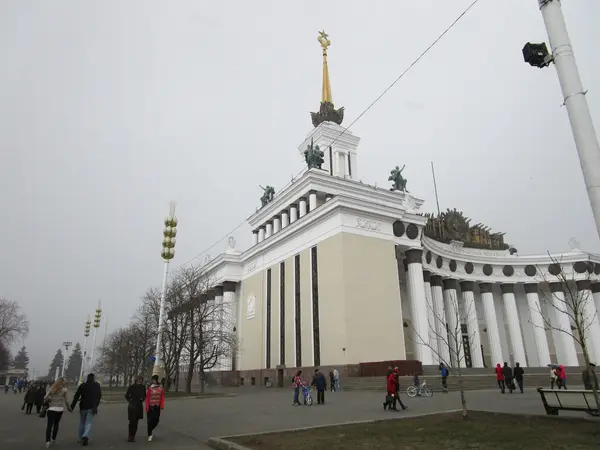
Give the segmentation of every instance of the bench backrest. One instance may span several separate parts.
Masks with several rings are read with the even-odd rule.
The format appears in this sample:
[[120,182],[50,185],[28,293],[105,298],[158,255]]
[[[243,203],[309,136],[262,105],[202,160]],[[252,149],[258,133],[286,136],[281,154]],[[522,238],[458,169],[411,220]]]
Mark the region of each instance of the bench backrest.
[[538,389],[538,390],[545,400],[546,405],[551,408],[564,409],[583,410],[598,411],[594,396],[592,391],[578,390],[554,390]]

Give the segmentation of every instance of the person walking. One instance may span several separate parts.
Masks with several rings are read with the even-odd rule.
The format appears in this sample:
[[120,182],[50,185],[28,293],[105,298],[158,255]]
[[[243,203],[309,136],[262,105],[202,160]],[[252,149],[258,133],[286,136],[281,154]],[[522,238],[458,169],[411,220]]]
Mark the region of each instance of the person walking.
[[556,370],[558,389],[565,388],[563,389],[567,390],[566,375],[566,371],[563,365],[559,365],[557,369]]
[[556,373],[554,367],[550,367],[550,385],[551,383],[550,389],[553,390],[556,383],[558,386]]
[[405,410],[408,408],[402,402],[400,398],[399,389],[400,389],[399,376],[399,368],[395,367],[393,372],[395,377],[395,388],[396,390],[394,400],[394,408],[392,409],[396,410],[396,402],[398,402],[403,410]]
[[151,384],[146,391],[145,402],[145,406],[147,418],[147,424],[148,440],[149,442],[153,440],[154,431],[159,424],[161,412],[164,408],[164,387],[159,383],[159,379],[157,375],[153,375]]
[[386,384],[386,398],[383,404],[384,411],[388,409],[393,410],[397,410],[395,405],[396,401],[395,399],[396,391],[396,386],[397,380],[395,376],[394,370],[390,366],[387,371]]
[[513,378],[513,374],[512,367],[508,366],[507,362],[504,362],[504,366],[502,368],[502,372],[504,377],[504,381],[506,386],[508,389],[511,395],[514,389]]
[[125,396],[128,403],[128,413],[129,429],[128,442],[135,442],[135,437],[137,432],[139,420],[143,419],[144,402],[146,397],[146,392],[143,383],[143,377],[140,375],[136,377],[134,384],[133,383],[128,389]]
[[497,382],[502,394],[506,393],[505,392],[505,381],[502,368],[500,364],[501,363],[497,363],[495,370]]
[[326,387],[326,380],[324,375],[320,372],[318,368],[316,368],[314,376],[311,385],[315,386],[317,393],[317,404],[324,404],[324,395]]
[[72,413],[72,409],[68,400],[68,391],[64,378],[59,377],[49,390],[44,399],[44,403],[48,403],[47,418],[47,424],[45,436],[46,440],[46,448],[48,448],[56,442],[59,425],[65,409]]
[[514,379],[515,379],[517,383],[521,393],[524,393],[523,388],[523,379],[524,371],[522,367],[519,366],[521,365],[517,362],[514,369],[513,370]]
[[440,371],[442,384],[443,390],[444,393],[448,393],[447,380],[449,373],[449,371],[447,367],[442,363],[440,363],[439,367]]
[[31,383],[27,389],[24,399],[26,406],[25,414],[30,416],[36,399],[38,387],[35,384]]
[[46,394],[46,387],[45,383],[41,383],[38,388],[36,395],[35,403],[36,407],[36,411],[38,415],[40,414],[42,406],[44,402],[44,398]]
[[335,387],[334,391],[337,392],[341,391],[340,390],[340,378],[338,370],[335,367],[333,370],[333,375]]
[[96,382],[94,374],[91,373],[87,375],[87,380],[78,387],[71,405],[71,410],[73,410],[78,402],[80,407],[80,418],[78,430],[78,442],[87,447],[89,440],[89,436],[92,430],[93,418],[98,412],[98,407],[101,400],[101,388],[98,382]]
[[335,390],[335,385],[334,380],[333,371],[330,371],[329,374],[330,384],[330,388],[331,392],[334,392]]

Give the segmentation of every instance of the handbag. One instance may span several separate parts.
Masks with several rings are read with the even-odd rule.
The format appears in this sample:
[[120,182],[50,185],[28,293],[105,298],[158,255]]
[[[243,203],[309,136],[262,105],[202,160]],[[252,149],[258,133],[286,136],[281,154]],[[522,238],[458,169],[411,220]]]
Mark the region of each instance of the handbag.
[[45,418],[47,416],[48,406],[49,408],[48,403],[44,403],[42,406],[41,410],[39,414],[40,419],[41,418]]

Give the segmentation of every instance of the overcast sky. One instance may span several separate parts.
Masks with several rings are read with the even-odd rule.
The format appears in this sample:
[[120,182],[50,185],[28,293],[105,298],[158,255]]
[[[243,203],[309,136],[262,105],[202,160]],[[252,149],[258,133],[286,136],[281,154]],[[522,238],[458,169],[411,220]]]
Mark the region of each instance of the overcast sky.
[[[162,271],[160,252],[162,224],[170,198],[178,201],[179,237],[174,267],[192,259],[243,221],[259,205],[260,183],[282,188],[304,165],[297,148],[312,127],[308,113],[319,108],[322,60],[316,32],[324,28],[330,35],[329,63],[334,103],[345,108],[347,126],[470,4],[471,0],[288,1],[114,0],[92,1],[0,0],[0,193],[2,249],[0,260],[0,295],[20,302],[31,320],[31,332],[26,341],[33,366],[44,373],[62,340],[82,341],[84,320],[101,298],[105,312],[99,338],[103,338],[105,320],[110,330],[127,323],[147,288],[160,284]],[[457,207],[474,220],[506,233],[506,239],[523,254],[567,250],[570,237],[577,238],[585,250],[600,251],[599,244],[555,70],[530,68],[521,60],[523,43],[547,40],[537,0],[481,0],[472,11],[351,130],[362,138],[357,168],[363,181],[386,186],[391,167],[405,164],[409,191],[425,199],[428,212],[436,210],[429,161],[435,162],[441,209]],[[600,63],[598,56],[600,1],[572,0],[563,5],[593,117],[600,128]],[[235,233],[239,247],[250,243],[249,227],[243,226]],[[207,253],[214,257],[226,247],[225,239]]]

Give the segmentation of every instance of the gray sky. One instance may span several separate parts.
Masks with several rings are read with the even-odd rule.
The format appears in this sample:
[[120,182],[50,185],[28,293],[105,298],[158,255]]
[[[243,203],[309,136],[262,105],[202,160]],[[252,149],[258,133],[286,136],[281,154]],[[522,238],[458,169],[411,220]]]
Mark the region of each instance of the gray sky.
[[[296,148],[312,127],[308,113],[319,108],[322,60],[316,32],[324,28],[332,39],[329,61],[334,103],[346,107],[347,126],[470,4],[472,0],[306,1],[208,1],[106,0],[96,2],[3,0],[0,5],[0,204],[4,212],[0,232],[4,239],[0,261],[0,295],[20,302],[31,320],[31,333],[26,341],[33,367],[45,371],[62,340],[82,341],[85,317],[101,298],[109,330],[126,323],[147,288],[161,283],[161,226],[171,198],[178,200],[179,236],[174,267],[194,257],[245,219],[259,203],[259,183],[283,187],[304,165]],[[392,166],[405,164],[409,191],[426,199],[427,210],[434,211],[435,204],[429,163],[434,160],[442,208],[455,207],[500,232],[523,254],[568,250],[568,239],[575,236],[586,250],[600,250],[576,152],[554,67],[540,71],[524,64],[521,52],[524,42],[547,40],[537,0],[483,0],[351,130],[362,138],[358,164],[362,180],[384,186]],[[593,115],[600,128],[600,63],[596,53],[600,35],[600,1],[572,0],[563,5]],[[236,235],[239,246],[249,243],[249,228],[241,227]],[[209,252],[214,257],[226,247],[224,240]]]

